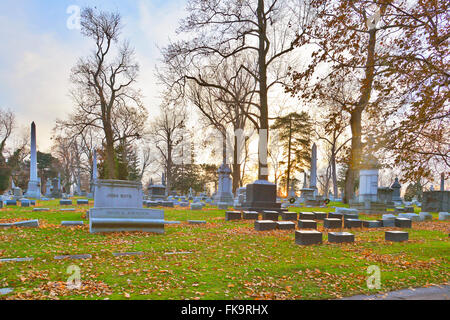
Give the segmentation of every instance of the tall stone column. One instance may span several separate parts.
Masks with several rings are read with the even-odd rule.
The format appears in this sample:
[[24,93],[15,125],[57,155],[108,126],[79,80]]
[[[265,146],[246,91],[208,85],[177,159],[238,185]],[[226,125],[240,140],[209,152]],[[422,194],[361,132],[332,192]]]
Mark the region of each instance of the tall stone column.
[[313,195],[317,195],[317,146],[315,143],[312,148],[311,159],[311,167],[310,184],[309,188],[315,190]]
[[36,139],[36,126],[34,122],[32,122],[31,127],[31,136],[30,151],[31,155],[30,160],[30,179],[28,185],[28,189],[25,195],[26,197],[39,199],[41,198],[40,185],[40,181],[38,177],[37,170],[37,162]]
[[442,172],[441,176],[440,191],[445,191],[445,174],[443,173]]
[[93,152],[93,169],[91,181],[90,188],[91,193],[94,193],[94,187],[96,180],[97,182],[98,177],[98,173],[97,158],[97,152],[95,149]]

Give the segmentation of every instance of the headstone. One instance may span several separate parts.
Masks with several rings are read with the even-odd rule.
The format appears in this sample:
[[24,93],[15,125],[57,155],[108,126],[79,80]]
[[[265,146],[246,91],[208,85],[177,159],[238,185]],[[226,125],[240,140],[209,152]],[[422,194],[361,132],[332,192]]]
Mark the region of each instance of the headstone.
[[354,234],[353,234],[346,232],[331,232],[329,233],[328,234],[328,242],[333,243],[353,243],[355,238]]
[[203,209],[203,205],[200,203],[193,203],[190,205],[190,209],[193,210],[201,210]]
[[363,227],[366,228],[381,228],[383,227],[383,223],[382,221],[372,220],[364,220],[363,223]]
[[236,220],[240,220],[242,219],[240,211],[227,211],[225,214],[225,220],[227,221]]
[[446,221],[450,220],[450,214],[447,212],[439,212],[439,220],[442,221]]
[[30,201],[26,199],[23,199],[19,202],[21,202],[21,207],[30,207]]
[[243,211],[243,220],[257,220],[259,219],[259,215],[258,212],[252,211]]
[[77,199],[77,205],[89,205],[89,200],[87,199]]
[[343,218],[343,214],[339,212],[335,213],[337,212],[329,212],[328,217],[329,218],[334,219],[338,219],[342,220]]
[[423,195],[422,206],[422,210],[426,212],[450,212],[450,191],[430,191],[428,192],[424,192]]
[[357,214],[360,212],[357,209],[351,208],[336,207],[335,209],[335,213],[341,213],[343,214],[348,213],[353,214]]
[[265,231],[274,230],[277,228],[277,224],[275,221],[267,220],[258,220],[254,222],[254,227],[256,231]]
[[40,181],[37,174],[37,163],[36,140],[36,126],[34,122],[32,122],[31,127],[31,135],[30,158],[30,178],[27,191],[25,195],[26,197],[40,199],[41,197],[40,185]]
[[229,206],[233,206],[234,203],[233,198],[232,189],[231,170],[227,164],[223,163],[218,170],[219,181],[218,182],[218,189],[216,194],[214,198],[214,203],[218,204],[221,203],[225,203]]
[[262,214],[262,218],[263,220],[267,220],[278,221],[279,219],[279,213],[276,211],[263,211]]
[[342,228],[342,221],[341,219],[331,218],[326,218],[328,219],[324,219],[324,228],[329,229],[338,229]]
[[392,191],[393,189],[392,197],[392,201],[396,202],[400,202],[402,201],[401,196],[401,186],[398,178],[395,178],[395,181],[391,187]]
[[377,202],[378,186],[378,179],[379,169],[372,169],[370,170],[360,170],[360,175],[359,198],[359,203],[363,203],[367,201],[372,202]]
[[94,208],[90,209],[89,215],[90,229],[90,233],[110,232],[137,231],[141,232],[164,233],[164,225],[171,223],[164,220],[164,211],[153,209],[143,209],[143,196],[141,183],[131,181],[109,180],[97,180],[95,185],[94,200]]
[[218,209],[221,210],[226,210],[230,207],[229,203],[223,202],[219,202],[217,205]]
[[69,255],[55,256],[54,259],[57,260],[63,260],[67,259],[74,260],[91,259],[92,257],[92,255],[88,254],[82,254],[78,255]]
[[34,207],[33,212],[47,212],[51,210],[48,208],[35,208]]
[[72,200],[68,199],[61,199],[60,202],[60,206],[68,206],[72,205]]
[[317,229],[317,222],[313,220],[298,220],[298,225],[299,229]]
[[296,225],[295,224],[294,222],[288,221],[277,221],[276,223],[278,231],[279,230],[295,230]]
[[66,226],[70,227],[75,226],[83,226],[84,224],[84,222],[82,221],[62,221],[61,224],[61,226]]
[[433,217],[430,213],[426,212],[421,212],[419,213],[420,221],[431,221]]
[[197,225],[198,224],[206,224],[206,221],[194,220],[188,220],[188,223],[191,224]]
[[323,219],[327,218],[328,214],[327,212],[320,212],[314,211],[316,212],[313,212],[315,217],[313,218],[316,220],[325,220]]
[[296,212],[282,212],[281,215],[281,219],[284,221],[296,221],[298,218],[298,216]]
[[362,228],[363,224],[362,220],[356,219],[344,219],[344,228]]
[[302,220],[312,220],[316,219],[316,216],[314,212],[299,212],[299,219]]
[[393,196],[394,190],[390,188],[384,187],[379,187],[377,193],[378,202],[386,204],[390,204],[393,205]]
[[414,213],[401,213],[397,216],[400,218],[404,218],[412,220],[412,221],[416,222],[420,221],[420,216]]
[[395,226],[399,228],[412,228],[412,221],[410,219],[402,218],[396,218],[395,221]]
[[396,231],[386,231],[385,234],[385,239],[386,241],[399,242],[408,241],[409,237],[409,236],[408,232]]
[[0,296],[3,295],[7,295],[13,292],[15,290],[11,288],[1,288],[0,291]]
[[295,232],[295,243],[299,245],[306,245],[321,244],[323,240],[323,236],[321,232],[314,230],[300,230]]
[[256,211],[260,212],[266,210],[272,210],[281,211],[281,203],[277,203],[276,194],[276,185],[265,180],[259,180],[251,184],[247,185],[246,190],[246,201],[244,205],[243,204],[243,209],[247,211]]

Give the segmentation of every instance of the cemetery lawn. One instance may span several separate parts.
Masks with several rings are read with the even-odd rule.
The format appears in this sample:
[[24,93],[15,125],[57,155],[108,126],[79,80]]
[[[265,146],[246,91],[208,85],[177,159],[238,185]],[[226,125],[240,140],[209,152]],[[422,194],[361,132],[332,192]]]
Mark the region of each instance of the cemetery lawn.
[[[438,214],[433,214],[435,221],[414,223],[407,243],[384,242],[384,229],[352,229],[356,240],[354,244],[329,244],[325,233],[323,245],[303,247],[294,243],[294,231],[254,232],[253,221],[228,222],[224,221],[225,211],[208,207],[201,211],[191,211],[184,208],[165,209],[165,219],[169,221],[181,221],[181,225],[168,225],[164,235],[138,233],[102,234],[91,235],[85,215],[88,206],[74,206],[76,212],[61,212],[57,201],[38,202],[37,207],[51,208],[51,212],[32,212],[32,208],[9,207],[0,210],[0,223],[39,219],[40,229],[0,229],[0,259],[33,257],[34,261],[20,262],[0,262],[0,288],[13,288],[15,292],[0,297],[0,299],[149,299],[157,300],[202,299],[333,299],[360,294],[373,294],[414,287],[448,283],[450,272],[449,264],[450,252],[450,223],[436,220]],[[368,266],[379,266],[381,273],[381,289],[371,289],[367,288]],[[78,267],[80,271],[81,288],[71,290],[65,283]],[[55,255],[91,254],[93,258],[84,260],[54,260]],[[85,220],[85,227],[60,227],[61,221]],[[144,255],[115,257],[111,254],[142,251]],[[334,211],[333,209],[313,208],[291,208],[296,211]],[[207,225],[189,225],[186,220],[207,220]],[[376,219],[381,216],[360,215],[362,219]],[[321,222],[318,230],[323,231]]]

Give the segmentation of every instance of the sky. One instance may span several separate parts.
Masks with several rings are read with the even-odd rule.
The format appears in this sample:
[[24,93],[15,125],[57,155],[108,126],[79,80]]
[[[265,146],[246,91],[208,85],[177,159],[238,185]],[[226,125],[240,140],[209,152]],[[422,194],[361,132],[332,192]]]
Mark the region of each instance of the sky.
[[186,0],[40,0],[2,0],[0,4],[0,37],[3,41],[0,45],[0,108],[13,110],[17,116],[18,130],[28,130],[32,120],[37,124],[37,142],[39,151],[50,152],[52,129],[57,118],[64,119],[73,108],[69,93],[70,83],[69,78],[71,68],[75,65],[78,58],[88,55],[93,47],[93,42],[81,35],[79,30],[73,28],[73,13],[72,8],[90,6],[109,11],[117,11],[121,13],[124,26],[122,37],[128,39],[136,51],[136,58],[140,65],[140,74],[137,85],[143,91],[145,105],[151,116],[156,113],[160,103],[158,96],[160,91],[154,75],[156,65],[160,56],[158,47],[165,46],[170,38],[175,38],[175,31],[178,25],[178,21],[186,15],[185,8]]

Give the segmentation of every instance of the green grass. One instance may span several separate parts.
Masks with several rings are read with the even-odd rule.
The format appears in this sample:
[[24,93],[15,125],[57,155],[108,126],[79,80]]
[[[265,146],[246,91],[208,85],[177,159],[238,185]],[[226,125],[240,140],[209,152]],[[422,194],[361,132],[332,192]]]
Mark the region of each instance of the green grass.
[[[88,207],[74,206],[77,212],[61,212],[57,201],[37,202],[40,207],[51,208],[50,212],[33,213],[31,208],[9,207],[0,211],[0,222],[16,220],[39,219],[41,225],[40,229],[0,229],[0,258],[35,257],[33,262],[14,262],[0,263],[0,288],[9,287],[16,289],[12,294],[0,298],[37,299],[260,299],[330,299],[358,294],[370,294],[426,285],[448,283],[450,271],[449,266],[450,249],[448,237],[450,226],[448,222],[414,223],[408,243],[392,243],[384,241],[384,231],[380,229],[352,230],[356,238],[355,244],[338,245],[328,244],[326,233],[322,246],[301,247],[294,243],[294,231],[275,231],[259,233],[253,230],[253,222],[225,222],[224,211],[208,207],[202,211],[191,211],[184,208],[165,209],[166,221],[181,221],[182,225],[168,225],[164,235],[137,233],[123,233],[103,235],[90,234],[87,221],[84,227],[64,228],[59,226],[63,220],[82,220]],[[68,278],[67,268],[72,265],[80,267],[83,286],[80,290],[68,290],[65,285]],[[381,271],[381,290],[367,288],[367,267],[377,265]],[[54,255],[87,254],[92,254],[92,260],[53,260]],[[143,251],[144,256],[113,257],[112,252],[130,252]],[[329,208],[291,208],[296,211],[334,211]],[[187,225],[186,220],[207,220],[207,225]],[[173,252],[192,252],[188,254],[166,255]],[[375,214],[362,219],[378,219]]]

